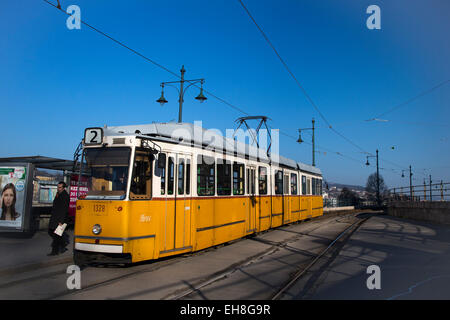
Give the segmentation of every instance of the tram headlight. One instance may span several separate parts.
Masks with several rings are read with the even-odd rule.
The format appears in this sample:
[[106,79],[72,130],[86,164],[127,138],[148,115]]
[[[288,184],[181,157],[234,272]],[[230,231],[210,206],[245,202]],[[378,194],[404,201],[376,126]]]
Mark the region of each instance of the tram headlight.
[[96,235],[100,234],[102,230],[101,226],[99,224],[95,224],[92,229],[93,234]]

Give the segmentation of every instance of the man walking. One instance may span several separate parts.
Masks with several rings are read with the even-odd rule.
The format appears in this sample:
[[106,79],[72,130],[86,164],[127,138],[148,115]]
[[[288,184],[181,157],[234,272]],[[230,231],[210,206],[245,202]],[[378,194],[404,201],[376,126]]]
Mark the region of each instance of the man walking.
[[66,190],[66,184],[62,181],[57,184],[57,193],[53,202],[52,212],[49,224],[48,234],[52,237],[52,250],[49,256],[57,255],[58,254],[67,251],[66,247],[66,242],[64,237],[64,233],[60,236],[54,233],[55,230],[58,226],[68,222],[69,196]]

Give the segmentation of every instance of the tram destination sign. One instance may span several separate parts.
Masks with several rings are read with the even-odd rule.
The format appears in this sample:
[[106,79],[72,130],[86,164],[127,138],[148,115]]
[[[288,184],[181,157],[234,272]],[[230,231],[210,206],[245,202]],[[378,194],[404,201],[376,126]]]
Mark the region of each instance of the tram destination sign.
[[102,144],[103,140],[103,129],[99,127],[93,127],[91,128],[87,128],[85,129],[84,140],[84,144],[87,145],[93,145]]

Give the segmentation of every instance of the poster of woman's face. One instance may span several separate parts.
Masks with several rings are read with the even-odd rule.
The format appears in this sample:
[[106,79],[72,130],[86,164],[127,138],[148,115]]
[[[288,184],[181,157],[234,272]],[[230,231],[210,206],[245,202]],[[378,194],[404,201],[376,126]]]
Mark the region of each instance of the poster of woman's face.
[[26,168],[24,167],[0,167],[0,189],[1,193],[0,198],[0,227],[9,227],[20,228],[22,225],[25,194]]

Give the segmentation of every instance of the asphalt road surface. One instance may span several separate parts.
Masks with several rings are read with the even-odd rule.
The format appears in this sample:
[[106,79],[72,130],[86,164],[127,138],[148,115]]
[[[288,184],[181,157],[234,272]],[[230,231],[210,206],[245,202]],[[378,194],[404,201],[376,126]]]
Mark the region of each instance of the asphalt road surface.
[[[337,237],[352,224],[361,220],[363,215],[325,216],[319,219],[281,227],[264,233],[196,253],[126,267],[112,266],[92,266],[82,269],[80,275],[80,289],[69,289],[67,285],[70,275],[66,272],[70,262],[0,277],[0,299],[132,299],[235,300],[268,300],[291,279],[292,275],[303,269]],[[282,299],[450,299],[450,227],[446,226],[395,218],[383,215],[373,215],[357,229],[347,234],[282,295]],[[369,265],[374,271],[368,273]]]
[[[397,218],[389,216],[374,216],[364,223],[351,237],[328,266],[316,265],[307,276],[297,283],[284,298],[289,299],[362,299],[368,300],[379,299],[387,300],[414,299],[450,299],[450,227],[448,226]],[[368,271],[368,266],[377,266],[379,270],[378,288],[374,287],[375,282],[373,269]],[[367,281],[372,288],[368,289]]]

